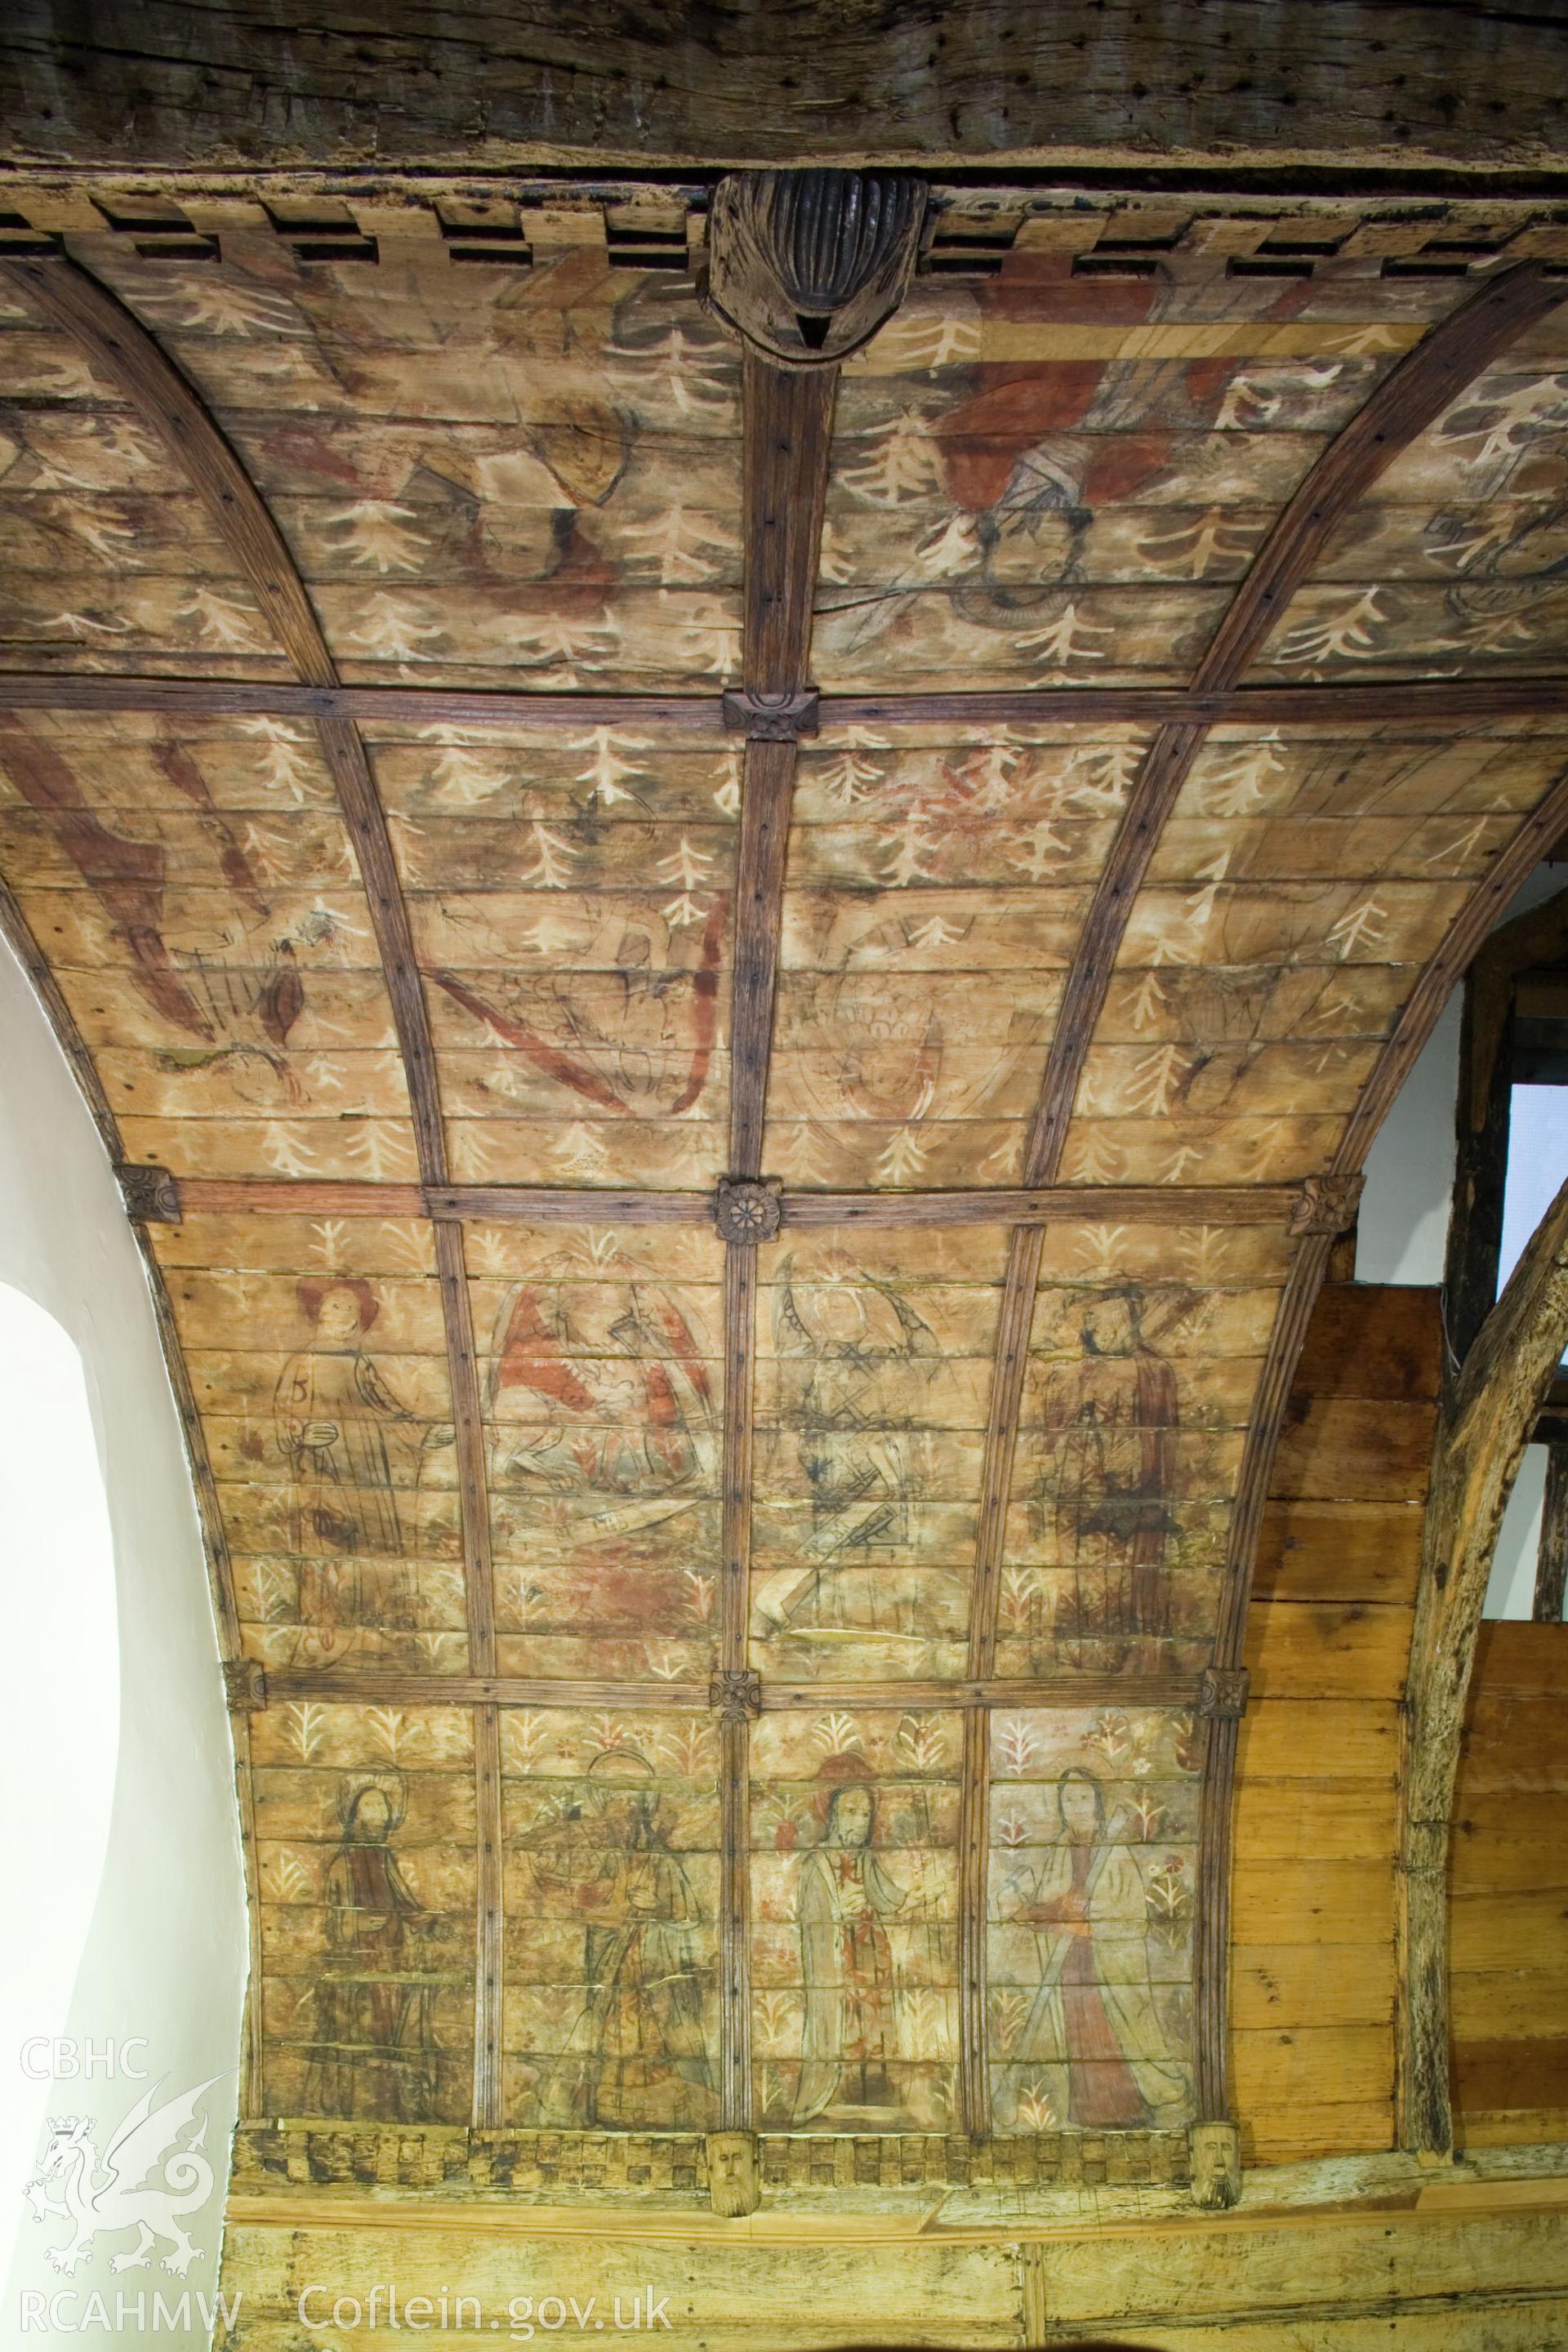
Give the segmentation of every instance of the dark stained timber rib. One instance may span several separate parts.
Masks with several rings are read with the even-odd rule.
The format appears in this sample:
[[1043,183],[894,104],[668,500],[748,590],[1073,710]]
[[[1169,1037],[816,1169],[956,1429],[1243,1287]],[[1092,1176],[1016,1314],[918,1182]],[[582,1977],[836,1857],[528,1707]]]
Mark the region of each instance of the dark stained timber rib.
[[[820,696],[816,719],[821,728],[952,727],[963,741],[971,730],[989,726],[1061,727],[1219,725],[1376,727],[1403,722],[1460,726],[1519,717],[1568,715],[1568,678],[1547,675],[1509,678],[1240,685],[1226,689],[1083,686]],[[165,675],[0,668],[0,708],[97,712],[135,711],[171,716],[271,716],[312,720],[330,715],[371,723],[576,730],[603,725],[677,740],[721,740],[726,731],[721,696],[552,692],[521,688],[464,689],[430,686],[305,686],[292,680],[227,680]]]
[[[781,1224],[798,1229],[857,1226],[882,1229],[1108,1221],[1163,1224],[1269,1225],[1289,1221],[1301,1196],[1297,1186],[1215,1187],[1089,1185],[921,1192],[779,1192]],[[710,1225],[714,1218],[714,1196],[710,1192],[489,1185],[428,1185],[310,1179],[169,1179],[181,1209],[186,1214],[250,1213],[378,1218],[426,1216],[505,1223]]]

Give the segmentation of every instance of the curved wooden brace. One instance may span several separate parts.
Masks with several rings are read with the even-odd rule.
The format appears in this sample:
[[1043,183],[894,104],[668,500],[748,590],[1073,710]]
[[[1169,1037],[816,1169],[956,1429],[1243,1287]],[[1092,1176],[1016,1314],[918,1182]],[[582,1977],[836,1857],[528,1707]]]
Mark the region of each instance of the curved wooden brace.
[[1397,2085],[1401,2145],[1418,2152],[1451,2153],[1453,2143],[1449,2080],[1446,1876],[1460,1738],[1483,1602],[1503,1513],[1548,1388],[1568,1345],[1568,1184],[1564,1181],[1481,1330],[1438,1417],[1405,1696],[1406,1723],[1396,1917],[1401,1962]]
[[[1344,512],[1496,356],[1568,295],[1537,263],[1501,273],[1438,324],[1389,374],[1320,457],[1271,526],[1190,681],[1190,692],[1218,694],[1237,687]],[[1090,904],[1064,992],[1022,1175],[1026,1186],[1048,1185],[1058,1171],[1083,1069],[1132,907],[1208,728],[1184,723],[1161,726],[1145,754]],[[1005,1525],[1042,1234],[1019,1228],[1008,1254],[988,1419],[970,1632],[970,1673],[986,1673],[994,1646]],[[1235,1724],[1210,1725],[1205,1772],[1194,1999],[1198,2114],[1205,2123],[1226,2119],[1225,1990],[1230,1802],[1236,1746]],[[1300,1249],[1255,1410],[1237,1510],[1234,1586],[1249,1578],[1251,1554],[1291,1371],[1327,1257],[1328,1238],[1310,1237]],[[961,1801],[962,1911],[984,1912],[988,1789],[975,1744],[969,1745]],[[989,2107],[977,2039],[963,2035],[963,2102],[966,2129],[986,2129]],[[964,1982],[960,2014],[979,2021],[984,2008],[984,1983]],[[970,1968],[984,1970],[983,1939],[971,1936],[961,1948]],[[1240,1664],[1235,1633],[1215,1648],[1215,1665]],[[1245,1627],[1245,1590],[1227,1618]],[[1218,1922],[1219,1944],[1203,1923],[1211,1910]]]
[[[337,671],[301,576],[258,489],[197,392],[145,327],[110,289],[68,257],[0,263],[5,274],[58,329],[70,336],[169,451],[228,546],[303,688],[337,688]],[[421,1177],[426,1185],[445,1186],[448,1171],[434,1045],[408,919],[382,806],[358,725],[339,707],[311,713],[359,866],[400,1043]],[[434,1219],[460,1483],[470,1672],[493,1674],[495,1664],[493,1580],[482,1424],[461,1223]],[[481,2125],[500,2120],[501,1822],[498,1718],[482,1707],[475,1720],[478,1867],[475,2068],[475,2118]],[[165,1318],[165,1344],[177,1392],[188,1385],[173,1323]],[[215,1499],[205,1517],[210,1544],[223,1541]]]

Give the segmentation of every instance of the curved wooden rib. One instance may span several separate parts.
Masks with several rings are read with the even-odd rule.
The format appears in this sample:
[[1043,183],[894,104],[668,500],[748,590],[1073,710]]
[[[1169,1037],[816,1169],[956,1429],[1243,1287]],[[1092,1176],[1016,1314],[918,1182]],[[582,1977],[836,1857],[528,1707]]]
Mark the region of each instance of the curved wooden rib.
[[[97,371],[117,385],[146,426],[161,439],[220,531],[303,687],[335,689],[338,675],[301,577],[265,501],[201,397],[141,321],[89,273],[65,257],[0,264],[26,297],[85,352]],[[355,852],[401,1046],[421,1178],[428,1185],[445,1185],[448,1172],[434,1045],[408,919],[385,822],[359,729],[340,709],[315,712],[314,722]],[[471,1670],[494,1670],[494,1607],[482,1432],[461,1224],[437,1219],[436,1234],[461,1491]],[[480,1710],[475,1724],[479,1833],[474,2114],[481,2125],[500,2121],[500,1802],[498,1725]]]
[[307,593],[280,533],[243,465],[188,380],[139,320],[109,289],[70,259],[59,256],[0,264],[37,309],[85,352],[97,372],[115,383],[197,491],[303,684],[330,687],[337,684],[337,673]]
[[1449,2084],[1446,1874],[1461,1732],[1484,1597],[1504,1510],[1549,1387],[1568,1345],[1568,1185],[1564,1181],[1479,1335],[1438,1420],[1405,1696],[1405,1755],[1397,1871],[1401,2002],[1397,2075],[1401,2143],[1409,2149],[1448,2154],[1454,2146]]
[[[1318,460],[1271,526],[1194,675],[1189,691],[1214,695],[1237,688],[1342,515],[1471,380],[1530,325],[1568,299],[1568,289],[1531,263],[1496,278],[1440,323],[1391,373]],[[1164,828],[1207,732],[1203,725],[1163,725],[1147,749],[1090,904],[1058,1017],[1022,1176],[1026,1186],[1047,1186],[1058,1172],[1084,1065],[1131,910]],[[1016,1445],[1039,1251],[1016,1233],[1007,1265],[989,1411],[971,1619],[970,1662],[994,1654],[1011,1469]],[[1197,2069],[1201,2081],[1224,2084],[1224,1957],[1215,1988],[1199,1977]],[[960,1843],[966,1873],[960,1910],[983,1911],[985,1887],[983,1846],[974,1825],[984,1817],[985,1793],[970,1786],[967,1750]],[[1228,1817],[1235,1740],[1211,1738],[1205,1813]],[[969,2129],[984,2129],[989,2105],[984,2083],[967,2080],[963,2102]],[[1247,1440],[1265,1490],[1276,1432],[1258,1429],[1257,1409]],[[1228,1869],[1228,1839],[1215,1835],[1209,1880]],[[984,1987],[964,1986],[960,2007],[966,2017],[984,2010]],[[1204,2021],[1218,2013],[1220,2049],[1205,2048]],[[1263,1495],[1247,1503],[1247,1525],[1254,1530]],[[1306,1311],[1293,1287],[1286,1293],[1304,1328]],[[984,1969],[981,1943],[972,1938],[963,1948]],[[1198,1966],[1214,1958],[1200,1926]],[[1226,2109],[1199,2105],[1202,2116],[1223,2120]]]

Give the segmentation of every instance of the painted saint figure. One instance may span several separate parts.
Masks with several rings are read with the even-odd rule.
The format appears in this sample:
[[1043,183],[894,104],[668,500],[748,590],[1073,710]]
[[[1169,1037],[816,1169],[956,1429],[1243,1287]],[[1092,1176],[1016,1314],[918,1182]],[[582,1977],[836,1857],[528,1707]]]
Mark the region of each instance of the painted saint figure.
[[390,1844],[405,1811],[403,1792],[376,1781],[355,1786],[347,1780],[339,1787],[338,1810],[342,1836],[324,1877],[328,1948],[315,1993],[319,2039],[312,2047],[307,2095],[315,2113],[412,2122],[432,2120],[437,2084],[435,1995],[444,1978],[426,1965],[425,1943],[446,1938],[449,1922],[424,1910]]
[[704,2038],[701,1911],[687,1871],[671,1846],[652,1764],[635,1748],[605,1750],[588,1767],[581,1806],[533,1832],[525,1842],[542,1908],[567,1908],[583,1918],[583,2003],[539,2092],[541,2122],[554,2126],[701,2127],[711,2118],[712,2080]]
[[906,1909],[907,1892],[891,1878],[873,1849],[877,1803],[868,1768],[855,1756],[829,1758],[819,1793],[820,1835],[802,1864],[795,1907],[805,2005],[802,2060],[791,2121],[798,2127],[835,2107],[889,2108],[900,2104],[892,2065],[898,2055],[894,1957],[887,1923]]
[[1086,1297],[1079,1318],[1082,1355],[1049,1373],[1042,1399],[1042,1454],[1030,1512],[1036,1533],[1050,1541],[1050,1564],[1072,1570],[1071,1590],[1059,1601],[1056,1632],[1075,1643],[1131,1635],[1163,1636],[1172,1627],[1168,1546],[1178,1527],[1171,1508],[1179,1412],[1175,1372],[1143,1336],[1142,1294],[1128,1286]]
[[1037,2070],[1044,2079],[1058,2118],[1087,2129],[1132,2129],[1184,2121],[1190,2101],[1186,2074],[1173,2054],[1149,1973],[1149,1905],[1139,1864],[1128,1845],[1113,1842],[1121,1818],[1108,1823],[1102,1785],[1092,1772],[1073,1766],[1058,1780],[1058,1834],[1022,1888],[1012,1917],[1036,1930],[1041,1974],[1026,2021],[1005,2056]]
[[[278,1446],[294,1472],[296,1504],[293,1539],[300,1559],[300,1663],[326,1664],[353,1648],[357,1630],[367,1622],[408,1631],[417,1624],[417,1580],[406,1562],[417,1553],[420,1471],[426,1448],[449,1441],[449,1430],[427,1424],[400,1402],[365,1349],[364,1336],[379,1314],[379,1304],[363,1280],[301,1281],[298,1293],[301,1307],[315,1328],[312,1344],[286,1362],[274,1396]],[[395,1564],[368,1612],[360,1563],[368,1558]]]

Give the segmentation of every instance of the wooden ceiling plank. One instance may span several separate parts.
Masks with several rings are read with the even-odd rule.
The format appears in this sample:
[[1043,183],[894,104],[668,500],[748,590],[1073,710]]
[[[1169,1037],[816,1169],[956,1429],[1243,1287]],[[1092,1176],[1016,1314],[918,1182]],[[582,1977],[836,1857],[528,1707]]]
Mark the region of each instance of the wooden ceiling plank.
[[[231,551],[303,687],[333,688],[338,676],[305,585],[267,504],[205,404],[142,323],[89,272],[64,256],[0,264],[16,285],[116,383],[185,476]],[[330,707],[312,715],[358,863],[401,1048],[421,1180],[444,1185],[448,1174],[435,1049],[407,914],[383,808],[358,727],[352,718]],[[470,1664],[481,1672],[494,1665],[494,1599],[483,1431],[460,1223],[438,1218],[436,1237],[458,1466]],[[500,2121],[501,2014],[499,1969],[503,1932],[499,1730],[492,1710],[482,1710],[476,1725],[477,1885],[474,2081],[475,2120],[489,2125]]]
[[[1390,373],[1312,467],[1271,526],[1189,682],[1194,694],[1223,692],[1237,687],[1338,522],[1384,470],[1498,354],[1568,296],[1534,264],[1502,273],[1436,326]],[[1085,920],[1062,1000],[1025,1160],[1026,1184],[1047,1186],[1059,1167],[1084,1066],[1130,917],[1171,814],[1208,730],[1201,724],[1163,725],[1144,754]],[[1039,1237],[1017,1228],[1008,1257],[993,1377],[973,1590],[970,1647],[972,1671],[988,1667],[994,1645],[1010,1495],[1039,1260]],[[1290,1280],[1249,1432],[1235,1517],[1249,1559],[1289,1379],[1331,1235],[1303,1243],[1297,1263],[1318,1270]],[[1225,1949],[1199,1925],[1194,2042],[1200,2121],[1226,2124]],[[1204,1851],[1205,1886],[1224,1938],[1229,1822],[1236,1740],[1210,1734],[1204,1802],[1210,1831]],[[988,1759],[968,1745],[961,1804],[961,1917],[984,1906]],[[972,2074],[963,2090],[968,2128],[987,2127],[987,2085]],[[964,1980],[962,2013],[984,2013],[984,1987]],[[984,1970],[984,1953],[972,1927],[960,1936],[971,1969]],[[1230,1651],[1215,1645],[1215,1664],[1230,1663]]]

